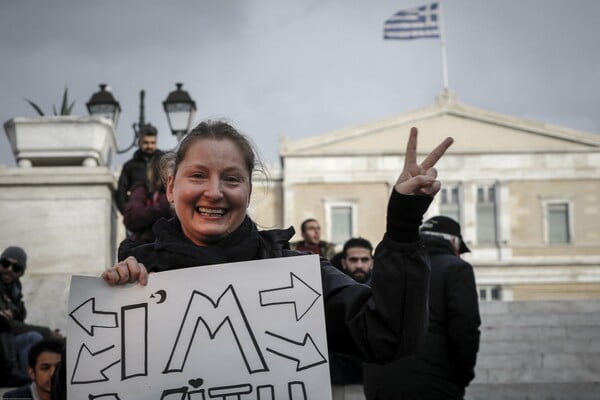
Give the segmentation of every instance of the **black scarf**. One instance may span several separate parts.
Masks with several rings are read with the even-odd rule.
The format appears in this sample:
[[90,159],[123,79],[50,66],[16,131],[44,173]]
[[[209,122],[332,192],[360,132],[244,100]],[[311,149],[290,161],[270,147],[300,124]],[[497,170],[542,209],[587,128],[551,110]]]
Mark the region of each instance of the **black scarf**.
[[132,255],[146,266],[149,271],[155,272],[194,266],[209,265],[241,261],[246,261],[261,258],[260,254],[265,245],[253,221],[247,215],[241,225],[233,232],[218,242],[207,246],[197,246],[183,234],[180,221],[175,217],[168,220],[162,219],[156,222],[153,228],[156,238],[154,243],[137,246],[130,249],[125,256]]

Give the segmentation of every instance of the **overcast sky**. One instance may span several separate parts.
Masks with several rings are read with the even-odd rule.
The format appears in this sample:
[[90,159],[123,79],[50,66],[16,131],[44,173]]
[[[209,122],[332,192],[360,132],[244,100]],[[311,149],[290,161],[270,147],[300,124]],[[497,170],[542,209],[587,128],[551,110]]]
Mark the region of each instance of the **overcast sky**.
[[[146,119],[159,129],[159,146],[166,150],[175,146],[161,103],[179,81],[197,102],[197,119],[225,118],[255,140],[266,162],[278,162],[279,137],[286,135],[292,139],[315,135],[430,106],[443,88],[440,40],[386,41],[382,39],[383,21],[399,10],[426,4],[417,0],[254,0],[51,0],[0,0],[0,122],[16,117],[37,115],[23,98],[34,100],[49,115],[54,104],[59,108],[63,91],[68,86],[70,100],[75,100],[74,115],[87,115],[85,104],[101,82],[110,85],[123,110],[116,133],[120,149],[127,146],[134,136],[131,126],[138,118],[140,89],[146,90]],[[600,0],[443,0],[450,90],[466,105],[593,133],[600,132]],[[16,165],[4,132],[0,136],[0,164]],[[132,152],[116,158],[116,166],[131,156]]]

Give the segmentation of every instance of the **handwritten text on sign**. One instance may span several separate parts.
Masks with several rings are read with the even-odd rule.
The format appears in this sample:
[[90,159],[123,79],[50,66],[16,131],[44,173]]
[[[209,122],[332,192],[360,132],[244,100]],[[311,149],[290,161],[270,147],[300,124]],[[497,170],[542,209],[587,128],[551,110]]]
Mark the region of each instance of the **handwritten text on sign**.
[[144,287],[134,284],[110,287],[101,278],[77,276],[72,278],[69,305],[68,348],[67,362],[68,398],[85,399],[237,400],[299,400],[331,398],[319,261],[317,256],[309,255],[182,269],[149,275],[148,285]]

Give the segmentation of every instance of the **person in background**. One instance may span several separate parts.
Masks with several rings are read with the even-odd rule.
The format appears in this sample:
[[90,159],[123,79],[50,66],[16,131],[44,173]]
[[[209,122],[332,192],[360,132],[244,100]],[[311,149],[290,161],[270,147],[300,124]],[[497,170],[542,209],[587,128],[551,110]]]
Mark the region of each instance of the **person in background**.
[[[356,281],[365,284],[370,284],[373,266],[372,245],[369,241],[363,238],[352,238],[345,242],[341,255],[341,264],[342,270]],[[362,364],[361,360],[356,358],[337,353],[330,352],[329,362],[331,381],[334,386],[341,385],[362,384],[363,380],[362,375]]]
[[9,385],[15,382],[22,382],[28,380],[27,365],[27,355],[31,346],[44,338],[54,337],[60,339],[64,337],[56,330],[52,330],[47,327],[29,324],[24,322],[27,315],[27,311],[23,300],[22,285],[20,279],[25,273],[27,265],[27,253],[20,247],[8,246],[0,256],[0,364],[0,384]]
[[10,400],[14,399],[27,400],[51,400],[52,384],[53,374],[61,362],[61,355],[64,345],[64,341],[56,339],[44,339],[31,347],[28,356],[28,373],[32,383],[13,390],[3,393],[3,400]]
[[370,284],[371,277],[373,266],[373,258],[372,254],[373,248],[370,242],[363,238],[351,238],[344,244],[341,259],[342,269],[349,275],[354,278],[357,282],[361,283]]
[[335,244],[321,240],[321,228],[319,223],[315,218],[310,218],[303,221],[301,225],[301,233],[303,240],[291,243],[291,249],[301,251],[308,251],[321,256],[325,258],[330,259],[335,255]]
[[[299,256],[305,253],[287,249],[289,240],[294,234],[293,228],[260,231],[247,213],[252,191],[252,174],[260,163],[249,140],[228,123],[207,121],[201,123],[183,138],[178,148],[173,173],[168,179],[167,195],[175,210],[176,218],[158,220],[154,226],[155,242],[134,247],[119,262],[101,273],[108,286],[133,283],[148,284],[148,274],[177,269],[253,260]],[[360,284],[334,267],[324,258],[319,258],[328,344],[330,350],[381,363],[387,362],[413,353],[426,326],[429,276],[428,258],[419,242],[418,230],[422,217],[440,186],[434,166],[453,141],[449,137],[435,148],[419,165],[416,161],[417,129],[412,128],[408,141],[404,167],[397,180],[388,202],[385,234],[376,252],[372,286]]]
[[406,399],[458,400],[464,398],[465,390],[473,378],[480,337],[480,318],[475,279],[472,266],[459,255],[470,251],[462,238],[460,225],[450,217],[436,216],[426,221],[421,228],[421,239],[431,258],[431,275],[429,305],[430,316],[428,332],[417,349],[416,354],[386,365],[364,364],[364,387],[367,400]]
[[123,165],[119,179],[115,198],[118,210],[123,214],[126,206],[129,199],[132,187],[138,183],[148,184],[148,179],[151,161],[163,153],[157,149],[157,129],[152,125],[148,123],[142,125],[138,132],[138,150],[133,154],[132,158]]
[[[140,244],[153,242],[155,237],[152,228],[155,222],[161,218],[169,218],[174,215],[166,195],[164,174],[168,175],[168,171],[162,170],[169,168],[169,159],[173,153],[166,153],[161,156],[154,157],[150,162],[150,166],[148,183],[140,182],[133,185],[129,199],[123,213],[123,222],[129,233],[128,237],[119,245],[119,255],[126,248]],[[166,161],[162,162],[165,157]]]

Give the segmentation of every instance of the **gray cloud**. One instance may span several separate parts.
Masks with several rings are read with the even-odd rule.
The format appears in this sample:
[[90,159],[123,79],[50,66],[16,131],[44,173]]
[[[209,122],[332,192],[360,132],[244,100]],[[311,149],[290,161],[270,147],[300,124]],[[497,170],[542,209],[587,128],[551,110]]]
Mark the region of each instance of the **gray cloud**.
[[[275,0],[256,1],[138,0],[119,1],[57,0],[50,2],[0,0],[0,47],[2,51],[0,113],[2,122],[14,117],[36,115],[23,98],[31,98],[48,111],[59,102],[65,86],[76,103],[75,114],[86,115],[85,104],[99,83],[109,83],[124,110],[117,132],[121,148],[131,142],[131,124],[137,120],[139,89],[146,89],[146,118],[161,130],[159,144],[165,149],[174,145],[161,104],[176,82],[181,82],[198,103],[198,119],[224,116],[254,138],[268,162],[276,162],[280,134],[298,139],[430,105],[443,86],[439,40],[382,41],[382,21],[400,9],[422,4],[415,1],[348,2],[343,0],[282,2]],[[599,35],[600,2],[592,0],[491,0],[483,2],[455,0],[444,2],[450,88],[462,102],[477,107],[590,132],[599,132],[600,53],[595,42]],[[0,164],[15,165],[4,134],[0,134]],[[119,163],[130,156],[117,157]]]

